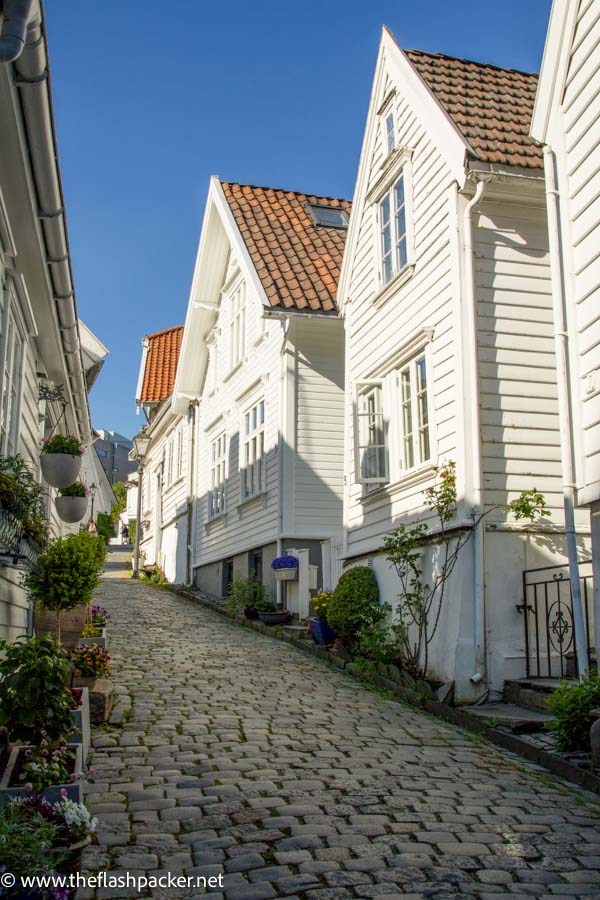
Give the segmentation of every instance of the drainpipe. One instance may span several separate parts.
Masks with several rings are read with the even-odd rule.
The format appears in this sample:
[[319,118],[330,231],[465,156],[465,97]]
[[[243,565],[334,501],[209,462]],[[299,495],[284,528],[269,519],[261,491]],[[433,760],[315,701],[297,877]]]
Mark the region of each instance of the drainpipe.
[[575,499],[575,475],[573,455],[568,360],[568,339],[565,306],[564,262],[559,221],[559,194],[556,184],[554,152],[546,144],[543,149],[546,192],[552,291],[555,345],[563,483],[563,495],[567,551],[571,589],[575,645],[578,673],[581,678],[586,672],[589,665],[586,642],[578,562],[574,513]]
[[33,0],[5,0],[3,7],[3,23],[0,35],[0,63],[6,63],[13,62],[19,57],[25,46],[28,25],[32,15]]
[[193,585],[193,566],[196,536],[196,498],[195,481],[196,413],[197,401],[189,403],[188,412],[188,477],[187,500],[187,542],[186,565],[186,585]]
[[[472,213],[480,202],[486,189],[486,182],[479,180],[473,197],[468,203],[464,211],[464,223],[463,234],[465,265],[465,276],[464,293],[466,310],[468,345],[467,361],[469,382],[471,391],[470,414],[472,490],[473,494],[473,516],[476,521],[483,511],[483,493],[480,436],[480,418],[478,365],[477,314]],[[484,570],[484,544],[483,523],[474,528],[474,626],[475,648],[475,671],[470,677],[471,684],[476,685],[485,680],[486,672],[485,595]]]

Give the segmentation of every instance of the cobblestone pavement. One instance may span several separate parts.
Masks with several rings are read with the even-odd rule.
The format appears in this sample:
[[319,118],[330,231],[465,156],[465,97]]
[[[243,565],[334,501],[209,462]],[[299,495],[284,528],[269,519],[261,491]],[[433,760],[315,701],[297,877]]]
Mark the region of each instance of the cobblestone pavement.
[[[316,900],[382,897],[490,897],[501,892],[524,897],[600,896],[600,808],[594,798],[465,733],[367,689],[354,680],[283,644],[239,627],[191,601],[127,578],[119,566],[124,554],[113,553],[99,599],[113,614],[109,637],[118,702],[111,727],[94,731],[96,782],[89,786],[88,801],[100,821],[97,844],[86,853],[86,868],[157,876],[166,873],[223,877],[223,888],[207,892],[209,896],[253,900],[282,897]],[[197,888],[156,889],[146,893],[155,898],[192,898],[204,893]],[[136,891],[103,890],[96,897],[137,897]],[[94,892],[80,891],[77,898],[90,898]]]

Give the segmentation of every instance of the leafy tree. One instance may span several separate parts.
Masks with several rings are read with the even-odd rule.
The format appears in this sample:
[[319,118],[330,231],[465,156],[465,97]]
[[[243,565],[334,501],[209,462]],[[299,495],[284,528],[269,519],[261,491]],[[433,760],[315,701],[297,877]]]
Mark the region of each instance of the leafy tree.
[[121,513],[125,510],[127,501],[127,488],[123,482],[116,482],[112,487],[117,503],[111,507],[111,517],[115,533],[119,533],[119,522]]

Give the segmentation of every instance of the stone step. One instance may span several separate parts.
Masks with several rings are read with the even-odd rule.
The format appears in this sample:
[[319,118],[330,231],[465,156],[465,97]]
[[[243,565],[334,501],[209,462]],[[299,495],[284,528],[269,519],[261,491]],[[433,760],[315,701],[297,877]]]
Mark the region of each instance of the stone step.
[[528,678],[516,680],[506,681],[504,685],[504,692],[503,697],[504,701],[510,703],[533,710],[537,710],[545,712],[547,699],[560,684],[560,679],[546,678]]
[[532,733],[542,731],[546,722],[551,720],[552,716],[539,710],[534,710],[511,703],[488,703],[476,706],[467,706],[463,708],[493,727],[507,728],[514,733]]

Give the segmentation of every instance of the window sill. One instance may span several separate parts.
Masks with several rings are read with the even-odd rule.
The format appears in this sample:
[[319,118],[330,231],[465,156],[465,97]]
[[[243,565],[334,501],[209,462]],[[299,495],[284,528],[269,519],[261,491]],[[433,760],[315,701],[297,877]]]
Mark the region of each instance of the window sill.
[[381,307],[403,286],[412,278],[415,268],[415,263],[405,265],[402,270],[398,273],[382,288],[376,293],[372,300],[373,305],[377,308]]
[[218,522],[222,522],[226,526],[226,511],[224,511],[209,517],[205,523],[205,529],[209,529]]
[[223,383],[228,382],[239,369],[243,366],[247,359],[244,357],[237,362],[228,372],[223,379]]
[[363,495],[360,499],[360,503],[366,505],[373,500],[379,500],[385,497],[391,498],[409,488],[432,479],[435,475],[435,466],[431,461],[408,472],[399,479],[391,483],[384,484],[379,488]]
[[249,506],[256,501],[262,501],[262,505],[266,504],[267,493],[264,490],[243,499],[238,503],[237,508],[240,513],[245,507]]

